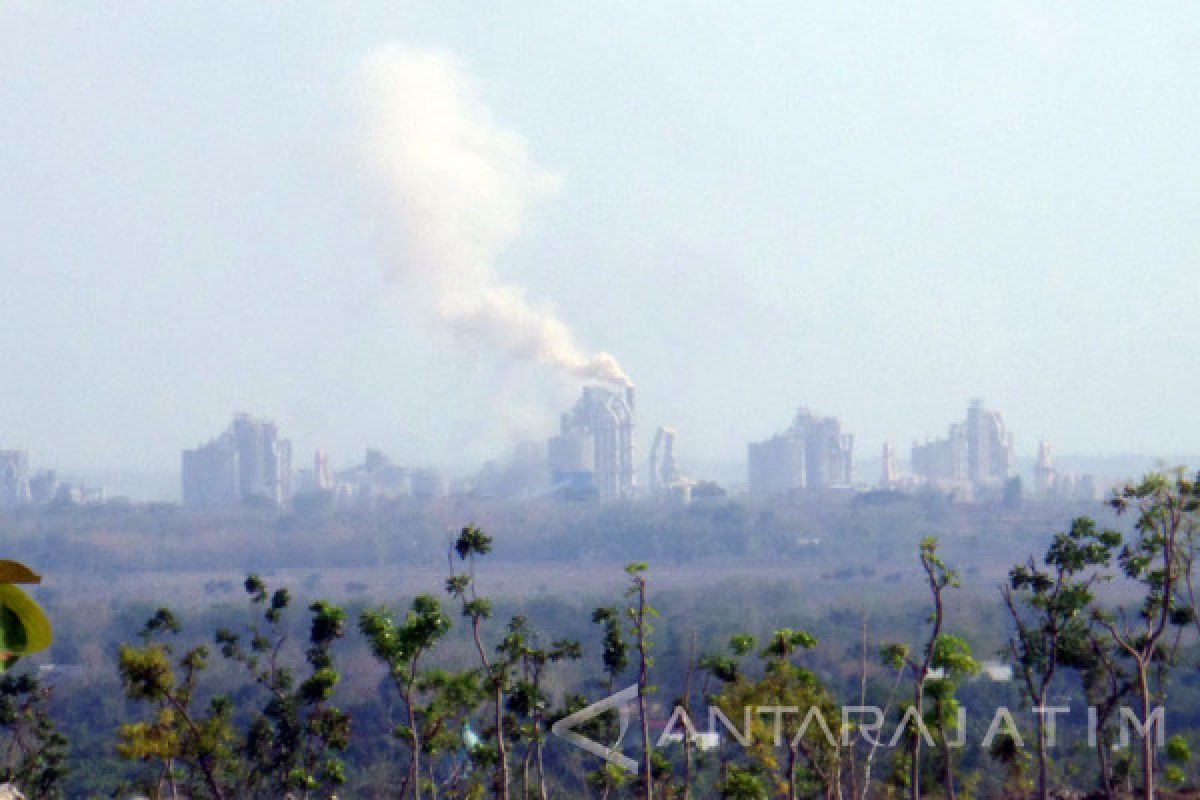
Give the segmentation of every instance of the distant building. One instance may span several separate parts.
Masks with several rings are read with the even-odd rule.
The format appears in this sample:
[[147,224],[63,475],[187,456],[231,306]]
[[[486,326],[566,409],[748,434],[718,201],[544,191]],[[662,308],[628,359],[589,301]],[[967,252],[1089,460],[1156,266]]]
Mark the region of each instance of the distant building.
[[553,487],[583,493],[592,493],[604,500],[632,497],[636,487],[633,447],[633,432],[635,424],[634,388],[630,387],[623,392],[595,386],[584,388],[580,399],[570,411],[562,415],[559,434],[549,439],[547,445],[547,457]]
[[31,496],[29,482],[29,465],[28,454],[21,450],[0,451],[0,508],[13,508],[31,503]]
[[1061,471],[1057,468],[1051,445],[1044,439],[1039,442],[1038,454],[1034,469],[1034,488],[1036,496],[1044,498],[1056,498],[1064,500],[1076,500],[1091,501],[1101,499],[1107,487],[1093,475]]
[[191,450],[185,450],[182,455],[182,489],[184,506],[194,508],[211,508],[236,505],[241,501],[239,453],[227,433],[204,446]]
[[1013,436],[1006,429],[1001,412],[984,410],[980,399],[973,399],[969,406],[966,425],[968,477],[976,486],[1001,486],[1013,475]]
[[800,408],[788,430],[764,441],[749,443],[747,451],[750,492],[763,495],[778,494],[804,488],[823,489],[850,486],[854,480],[853,435],[842,432],[840,421],[835,417],[817,417],[805,408]]
[[[104,504],[107,499],[103,487],[87,486],[81,483],[74,484],[62,481],[54,470],[43,470],[28,478],[26,499],[22,504],[27,503],[37,506],[44,506],[52,504],[97,505]],[[0,453],[0,463],[4,456]]]
[[966,432],[964,424],[952,424],[946,437],[928,440],[924,444],[913,443],[911,454],[911,465],[914,476],[922,482],[938,485],[961,484],[965,486],[968,482],[968,468]]
[[318,449],[315,454],[314,461],[313,478],[314,488],[319,491],[332,491],[335,486],[335,482],[326,451],[322,449]]
[[1039,441],[1037,460],[1034,469],[1034,486],[1035,494],[1039,496],[1046,496],[1052,493],[1056,480],[1056,471],[1053,452],[1049,443],[1044,439]]
[[882,447],[881,462],[881,470],[880,487],[884,489],[895,489],[899,484],[899,476],[896,463],[894,446],[890,443],[884,443]]
[[45,470],[32,477],[29,482],[31,498],[33,503],[37,505],[45,505],[55,500],[62,484],[54,470]]
[[657,430],[650,454],[647,473],[648,492],[652,496],[666,499],[673,503],[684,505],[691,503],[696,482],[682,473],[677,462],[677,452],[678,432],[673,428],[661,426]]
[[290,441],[280,437],[276,425],[270,421],[252,419],[248,414],[238,414],[224,433],[206,445],[182,453],[183,492],[184,506],[196,508],[209,508],[233,505],[252,499],[263,500],[280,507],[290,500],[292,493],[292,450]]
[[974,399],[970,404],[965,422],[951,424],[946,437],[913,444],[911,461],[913,474],[919,482],[948,489],[961,489],[971,492],[1000,489],[1013,474],[1013,437],[1006,429],[1001,412],[985,410],[980,400]]

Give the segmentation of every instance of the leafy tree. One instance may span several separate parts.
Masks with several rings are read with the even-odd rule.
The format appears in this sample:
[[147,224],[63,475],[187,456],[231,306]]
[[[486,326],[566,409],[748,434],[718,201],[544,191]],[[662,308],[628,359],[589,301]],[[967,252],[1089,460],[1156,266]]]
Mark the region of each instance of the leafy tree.
[[452,547],[451,564],[455,553],[461,562],[465,562],[468,569],[467,573],[453,574],[447,579],[446,588],[448,593],[460,601],[463,616],[470,620],[472,635],[486,684],[491,692],[494,711],[494,737],[496,752],[493,792],[501,800],[508,800],[511,780],[505,722],[505,694],[508,688],[510,665],[504,662],[493,663],[482,641],[482,625],[493,613],[490,601],[478,595],[475,573],[476,559],[491,552],[493,539],[477,527],[469,526],[461,529],[460,534]]
[[243,732],[235,721],[235,702],[226,694],[213,694],[205,707],[198,702],[201,675],[209,669],[209,647],[199,644],[176,657],[170,638],[182,633],[182,624],[172,610],[161,607],[146,623],[139,635],[142,645],[121,645],[118,669],[127,699],[151,705],[156,711],[150,719],[121,725],[118,753],[127,760],[159,762],[154,793],[218,800],[252,798],[309,797],[312,792],[328,792],[346,780],[340,755],[349,745],[350,717],[329,703],[339,679],[332,656],[333,644],[345,635],[345,613],[324,601],[313,602],[305,660],[308,670],[303,680],[296,680],[295,671],[284,659],[287,636],[283,620],[291,598],[286,588],[270,591],[259,577],[250,575],[244,585],[255,606],[261,608],[265,628],[252,623],[244,636],[219,628],[214,637],[224,658],[243,666],[255,685],[267,695],[262,708],[253,710]]
[[[774,775],[776,791],[790,800],[824,785],[832,792],[841,792],[840,716],[836,702],[814,673],[793,661],[797,653],[815,648],[817,640],[806,631],[785,628],[774,631],[760,654],[765,666],[761,678],[753,679],[742,670],[725,674],[732,679],[713,700],[730,720],[743,720],[743,709],[768,706],[798,710],[799,714],[779,712],[777,718],[751,717],[751,741],[744,755],[747,765],[727,765],[722,783],[726,787],[745,787],[751,777]],[[785,757],[781,760],[778,754],[779,746],[785,747]]]
[[[434,798],[443,790],[447,797],[471,797],[482,793],[484,788],[468,765],[476,763],[494,766],[494,750],[485,746],[471,728],[470,723],[473,711],[482,703],[486,696],[477,670],[451,671],[431,668],[420,673],[416,689],[419,696],[429,698],[422,711],[423,748],[426,756],[429,794]],[[434,766],[442,756],[449,756],[448,774],[440,776]]]
[[956,796],[955,791],[953,751],[950,739],[951,730],[960,728],[962,722],[959,712],[961,707],[955,695],[957,689],[963,679],[978,674],[981,665],[973,658],[969,645],[959,637],[941,633],[934,642],[933,655],[930,661],[931,668],[938,677],[930,677],[927,683],[926,690],[933,700],[932,714],[929,720],[941,744],[943,764],[943,780],[946,796],[952,800]]
[[[894,703],[907,666],[909,651],[909,646],[901,644],[889,644],[880,648],[879,659],[882,665],[893,672],[893,679],[884,706],[881,710],[882,717],[886,719]],[[872,739],[863,763],[862,774],[861,800],[866,800],[870,792],[874,760],[880,744],[880,740],[877,734]],[[865,691],[863,701],[865,706]]]
[[410,753],[407,775],[400,792],[401,798],[411,789],[414,798],[422,797],[420,759],[428,727],[423,733],[421,722],[423,711],[418,693],[418,684],[421,678],[420,665],[422,657],[428,654],[451,627],[451,623],[435,597],[427,594],[416,597],[405,619],[398,623],[387,608],[363,611],[359,620],[359,628],[374,655],[388,667],[390,677],[401,695],[408,723],[397,728],[394,734],[408,745]]
[[[1096,569],[1108,565],[1121,540],[1120,534],[1110,530],[1099,531],[1091,518],[1079,517],[1073,521],[1069,530],[1055,535],[1040,566],[1031,555],[1025,564],[1016,566],[1010,571],[1008,584],[1000,588],[1016,632],[1009,640],[1009,649],[1034,709],[1045,709],[1048,690],[1060,666],[1087,666],[1091,637],[1085,613],[1094,601],[1093,585],[1103,576]],[[1038,793],[1041,800],[1049,800],[1047,741],[1045,711],[1035,714],[1037,745]]]
[[[599,607],[592,612],[592,623],[602,627],[602,661],[607,683],[607,691],[610,696],[615,691],[616,681],[629,666],[629,645],[625,637],[621,612],[615,607]],[[623,771],[611,769],[607,763],[588,776],[588,782],[600,791],[602,800],[606,799],[612,791],[624,785],[627,777]],[[604,715],[606,721],[605,732],[608,741],[612,740],[615,723],[612,712]]]
[[136,761],[157,760],[161,765],[155,793],[161,796],[163,784],[169,785],[172,797],[177,796],[176,762],[185,765],[184,788],[191,796],[222,800],[230,796],[221,779],[233,771],[232,703],[224,696],[214,697],[206,710],[196,709],[194,702],[200,674],[208,668],[209,649],[202,645],[187,650],[175,661],[173,646],[159,636],[180,634],[182,627],[176,615],[168,608],[160,608],[147,622],[139,635],[143,642],[141,646],[122,645],[119,654],[119,671],[126,696],[132,701],[152,704],[157,712],[151,720],[124,724],[120,727],[118,751],[123,758]]
[[1008,793],[1004,796],[1025,796],[1025,776],[1029,757],[1011,733],[1005,731],[997,734],[992,743],[988,753],[991,758],[1003,765],[1006,777],[1005,788]]
[[30,800],[49,800],[63,797],[62,781],[66,773],[68,741],[57,729],[47,710],[52,689],[42,686],[33,673],[0,675],[0,730],[4,731],[3,758],[0,762],[0,783],[14,784],[22,788]]
[[243,666],[255,685],[266,693],[264,706],[253,713],[246,733],[237,746],[242,774],[238,781],[238,796],[276,797],[291,792],[307,798],[311,792],[332,789],[345,783],[345,770],[341,755],[349,745],[350,716],[329,703],[340,676],[336,669],[332,648],[346,634],[345,611],[322,600],[308,606],[311,617],[305,660],[308,671],[303,680],[297,682],[294,668],[282,659],[288,640],[284,618],[292,600],[289,591],[283,587],[271,591],[258,575],[249,575],[243,585],[254,607],[260,609],[263,625],[251,624],[243,636],[222,628],[213,637],[224,658]]
[[1186,624],[1190,618],[1180,610],[1179,596],[1188,532],[1195,523],[1195,516],[1200,503],[1200,484],[1185,477],[1181,469],[1170,474],[1150,473],[1137,483],[1128,483],[1114,492],[1110,504],[1118,514],[1135,513],[1134,539],[1122,548],[1118,560],[1126,576],[1142,585],[1143,599],[1137,622],[1130,622],[1123,613],[1119,620],[1098,610],[1094,617],[1109,633],[1121,652],[1131,660],[1142,712],[1142,724],[1146,726],[1141,748],[1141,760],[1144,798],[1154,798],[1156,725],[1151,718],[1155,695],[1149,670],[1156,664],[1164,668],[1166,656],[1161,642],[1170,624]]
[[[1109,761],[1114,742],[1113,718],[1123,701],[1135,687],[1132,677],[1119,658],[1119,648],[1106,632],[1093,629],[1080,652],[1070,654],[1066,661],[1081,672],[1084,694],[1089,706],[1095,709],[1097,741],[1096,753],[1100,780],[1106,798],[1113,800],[1117,795],[1114,767]],[[1068,638],[1064,643],[1069,645],[1074,641]]]
[[498,652],[516,666],[520,676],[508,698],[508,709],[526,722],[517,728],[529,743],[522,761],[522,791],[524,798],[529,796],[529,776],[531,764],[536,766],[538,781],[538,794],[542,800],[547,800],[548,796],[543,749],[547,726],[547,717],[550,701],[543,690],[543,683],[547,667],[563,660],[578,660],[583,653],[578,641],[563,639],[555,641],[548,648],[540,646],[537,634],[524,616],[516,616],[511,620],[504,640],[498,648]]
[[735,766],[731,766],[724,777],[720,785],[720,797],[724,800],[767,800],[769,796],[767,788],[761,776],[754,769]]
[[[945,620],[945,606],[944,595],[947,589],[960,587],[960,579],[958,573],[947,566],[938,553],[938,540],[933,537],[927,537],[919,545],[918,556],[933,601],[933,609],[929,618],[930,630],[919,661],[904,651],[903,658],[911,674],[914,686],[914,707],[917,720],[924,720],[926,716],[926,685],[939,654],[938,648]],[[921,746],[924,737],[919,727],[915,725],[910,737],[908,786],[912,800],[921,800],[920,780],[922,767]],[[901,652],[898,646],[892,645],[886,651],[889,655],[898,656]],[[952,791],[952,784],[947,786],[947,791]],[[953,777],[948,770],[947,777]]]
[[653,766],[651,756],[651,744],[649,736],[649,721],[646,708],[647,696],[656,689],[649,684],[649,671],[653,664],[653,658],[649,653],[652,643],[648,637],[653,631],[652,619],[659,613],[647,603],[648,567],[645,563],[630,563],[625,568],[630,584],[625,595],[633,601],[627,612],[638,655],[638,703],[642,742],[642,772],[640,776],[645,800],[653,800]]

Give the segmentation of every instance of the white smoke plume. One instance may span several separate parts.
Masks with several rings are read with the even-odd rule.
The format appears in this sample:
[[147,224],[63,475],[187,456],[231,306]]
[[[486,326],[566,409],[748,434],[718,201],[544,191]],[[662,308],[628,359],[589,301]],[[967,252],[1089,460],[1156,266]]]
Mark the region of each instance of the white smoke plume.
[[589,354],[579,347],[570,328],[550,310],[533,304],[521,287],[505,284],[495,272],[494,259],[520,234],[529,206],[557,188],[560,178],[538,167],[530,158],[525,138],[496,124],[475,94],[469,77],[455,60],[446,53],[387,46],[368,56],[363,72],[365,108],[363,151],[380,206],[380,226],[389,276],[430,309],[434,318],[468,341],[485,343],[515,358],[537,362],[576,377],[631,385],[614,356],[604,352]]

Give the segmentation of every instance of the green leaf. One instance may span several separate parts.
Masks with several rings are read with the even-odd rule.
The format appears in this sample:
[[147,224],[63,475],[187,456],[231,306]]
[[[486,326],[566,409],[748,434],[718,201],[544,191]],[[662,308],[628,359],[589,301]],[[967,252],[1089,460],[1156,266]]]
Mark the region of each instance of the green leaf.
[[[52,626],[42,609],[31,597],[18,587],[10,584],[0,584],[0,606],[13,614],[19,621],[24,630],[24,641],[20,650],[16,650],[10,646],[9,649],[22,655],[34,653],[47,649],[53,641]],[[8,641],[8,626],[5,625],[5,636]]]
[[25,628],[20,619],[14,612],[7,608],[0,608],[0,651],[5,651],[11,653],[20,653],[25,650],[27,643],[27,634]]

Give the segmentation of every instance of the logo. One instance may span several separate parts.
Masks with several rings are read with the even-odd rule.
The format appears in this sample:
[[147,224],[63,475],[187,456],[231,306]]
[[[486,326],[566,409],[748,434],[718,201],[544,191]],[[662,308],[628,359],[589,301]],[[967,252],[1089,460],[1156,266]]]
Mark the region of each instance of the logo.
[[[894,748],[911,736],[919,735],[931,748],[935,740],[914,707],[908,706],[890,739],[881,735],[885,726],[886,710],[873,706],[844,706],[834,720],[839,723],[840,736],[836,736],[826,719],[827,710],[815,705],[806,709],[790,706],[748,706],[743,709],[743,727],[740,731],[719,707],[708,706],[708,733],[698,733],[685,708],[676,706],[654,747],[661,748],[686,739],[704,751],[719,746],[722,736],[718,731],[718,721],[729,736],[743,747],[748,747],[761,737],[754,725],[754,719],[769,715],[771,723],[766,732],[775,747],[797,747],[810,731],[823,736],[830,748],[851,747],[858,739],[874,747]],[[639,763],[620,752],[619,748],[629,728],[638,694],[638,685],[633,685],[564,718],[551,727],[551,733],[579,748],[633,774],[639,773]],[[1131,730],[1143,739],[1152,738],[1154,747],[1165,747],[1165,708],[1154,707],[1144,720],[1133,710],[1123,706],[1119,708],[1118,723],[1120,748],[1130,747]],[[575,730],[612,709],[618,711],[619,729],[615,743],[604,746]],[[982,742],[984,750],[991,748],[995,736],[1003,732],[1012,737],[1018,748],[1025,747],[1018,725],[1008,708],[999,705],[995,710]],[[1030,709],[1035,716],[1042,716],[1048,745],[1056,746],[1056,717],[1070,714],[1070,707],[1038,707]],[[966,747],[967,709],[959,708],[954,728],[958,733],[956,740],[947,739],[947,746],[958,748]],[[1089,747],[1099,746],[1099,722],[1097,709],[1087,707],[1087,742]],[[784,734],[784,718],[799,722]],[[679,724],[685,732],[681,735],[673,733]]]
[[[633,685],[623,690],[562,719],[554,724],[551,729],[552,734],[564,739],[577,747],[629,772],[636,774],[639,768],[637,761],[617,751],[628,729],[632,715],[632,705],[638,697],[638,685]],[[594,741],[579,733],[574,729],[593,720],[613,708],[617,708],[619,720],[619,729],[616,741],[609,747]]]

